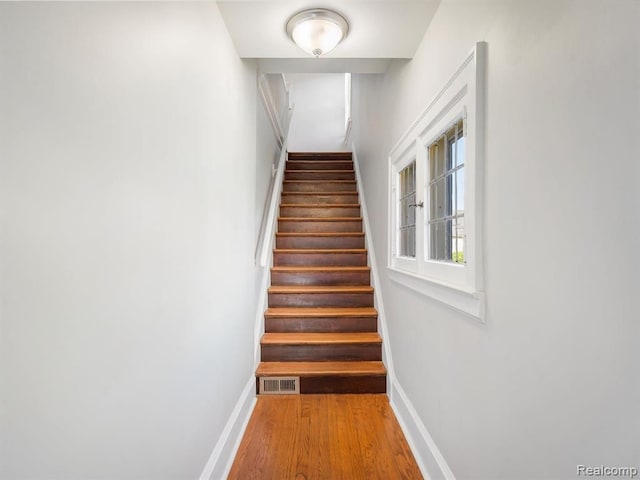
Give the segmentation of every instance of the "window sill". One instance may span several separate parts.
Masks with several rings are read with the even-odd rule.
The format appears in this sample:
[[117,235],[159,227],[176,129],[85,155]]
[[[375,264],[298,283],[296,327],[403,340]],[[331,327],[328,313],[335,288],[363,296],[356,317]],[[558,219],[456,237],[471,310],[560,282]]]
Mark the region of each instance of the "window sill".
[[457,311],[462,313],[482,323],[485,323],[485,303],[484,292],[473,291],[432,280],[417,275],[413,273],[401,270],[394,267],[387,267],[389,272],[390,279],[394,282],[427,297],[442,303]]

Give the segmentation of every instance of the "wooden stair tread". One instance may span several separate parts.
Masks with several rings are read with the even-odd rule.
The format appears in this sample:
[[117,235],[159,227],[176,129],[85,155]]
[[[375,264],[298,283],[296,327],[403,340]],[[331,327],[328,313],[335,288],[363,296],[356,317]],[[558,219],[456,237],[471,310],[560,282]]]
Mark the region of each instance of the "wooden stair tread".
[[286,169],[286,172],[293,173],[320,173],[324,174],[329,173],[354,173],[354,169],[346,170],[334,170],[328,169],[324,170],[318,169],[320,170],[315,170],[293,169]]
[[307,208],[342,208],[349,207],[351,208],[360,207],[360,204],[355,203],[355,204],[295,204],[280,203],[280,207],[284,207]]
[[276,272],[292,272],[296,273],[315,272],[361,272],[370,271],[370,266],[276,266],[271,268],[271,271]]
[[265,317],[373,317],[377,317],[378,313],[376,309],[372,307],[270,307],[265,312]]
[[362,217],[278,217],[278,221],[285,221],[308,222],[324,222],[328,221],[332,222],[343,221],[362,221]]
[[[356,183],[356,181],[354,180],[286,180],[283,182],[288,183]],[[286,193],[294,193],[292,192],[283,192]],[[327,193],[325,192],[317,192],[320,193]]]
[[374,343],[378,344],[382,343],[380,335],[376,332],[367,332],[311,333],[292,332],[290,333],[265,333],[262,338],[261,344],[266,345],[284,344],[291,345],[321,345],[344,344],[370,344]]
[[283,236],[308,237],[319,236],[323,237],[346,236],[364,236],[364,232],[276,232],[276,236]]
[[293,159],[289,159],[286,163],[305,164],[315,164],[319,163],[334,164],[353,164],[353,161],[350,159],[322,160]]
[[292,161],[327,162],[353,162],[353,158],[351,153],[349,151],[347,154],[339,153],[330,153],[328,154],[296,152],[288,152],[288,161]]
[[373,287],[369,286],[350,286],[352,285],[342,286],[338,285],[334,286],[292,285],[273,285],[268,288],[268,293],[337,293],[335,294],[344,293],[369,293],[373,292]]
[[[299,196],[303,195],[308,196],[315,196],[319,197],[326,196],[337,196],[346,195],[358,197],[358,191],[331,191],[313,192],[309,192],[303,191],[297,192],[283,191],[281,195],[294,195]],[[328,204],[323,204],[317,203],[320,205],[326,205]]]
[[290,151],[288,154],[289,158],[299,156],[307,156],[316,158],[317,157],[336,157],[340,158],[345,157],[351,158],[353,152],[347,151],[328,151],[324,152],[310,151],[302,151],[294,152]]
[[[356,196],[359,194],[356,192],[332,191],[314,192],[289,192],[283,191],[281,195],[292,195],[303,196],[301,195],[310,196],[334,196],[347,195]],[[284,180],[287,182],[301,182],[294,180]],[[326,182],[328,181],[317,180],[319,181],[314,181],[315,183],[322,182]],[[340,182],[349,182],[353,183],[354,181],[337,181]],[[335,180],[331,182],[336,182]]]
[[344,253],[365,253],[368,251],[365,249],[275,249],[273,253],[291,253],[314,254],[321,254]]
[[323,362],[295,362],[261,362],[256,371],[256,375],[261,376],[323,376],[332,375],[347,376],[370,375],[386,375],[386,369],[381,361],[345,361],[337,362],[333,361]]

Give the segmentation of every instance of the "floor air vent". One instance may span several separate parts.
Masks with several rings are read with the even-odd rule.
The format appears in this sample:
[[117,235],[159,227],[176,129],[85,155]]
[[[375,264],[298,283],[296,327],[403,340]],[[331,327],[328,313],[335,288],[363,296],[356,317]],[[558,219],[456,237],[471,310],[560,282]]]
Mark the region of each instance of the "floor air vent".
[[300,394],[300,377],[260,377],[259,390],[259,394]]

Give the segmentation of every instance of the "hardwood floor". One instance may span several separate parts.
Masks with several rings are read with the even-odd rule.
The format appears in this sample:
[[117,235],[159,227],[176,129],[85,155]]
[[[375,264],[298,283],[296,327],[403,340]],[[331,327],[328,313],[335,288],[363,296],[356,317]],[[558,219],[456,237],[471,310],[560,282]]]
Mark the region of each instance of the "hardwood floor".
[[259,396],[228,478],[242,480],[256,479],[265,480],[301,480],[324,479],[330,480],[423,479],[385,394],[327,394],[323,395],[285,395]]

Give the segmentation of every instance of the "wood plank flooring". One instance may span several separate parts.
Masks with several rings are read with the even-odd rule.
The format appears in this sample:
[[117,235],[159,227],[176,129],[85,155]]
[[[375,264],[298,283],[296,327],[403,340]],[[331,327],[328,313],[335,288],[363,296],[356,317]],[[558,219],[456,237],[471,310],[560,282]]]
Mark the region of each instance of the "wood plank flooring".
[[384,394],[331,394],[327,395],[285,395],[259,396],[228,478],[236,480],[258,479],[263,480],[324,480],[419,479],[423,478],[396,419]]

